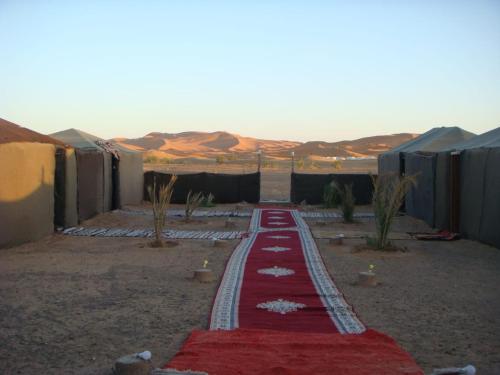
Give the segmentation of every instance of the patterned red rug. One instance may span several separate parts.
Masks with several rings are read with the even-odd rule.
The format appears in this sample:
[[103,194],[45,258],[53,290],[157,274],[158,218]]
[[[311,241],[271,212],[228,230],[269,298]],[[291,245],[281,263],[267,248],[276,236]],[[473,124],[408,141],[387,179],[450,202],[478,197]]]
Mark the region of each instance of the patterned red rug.
[[396,345],[393,339],[372,330],[368,330],[358,335],[326,334],[314,334],[274,331],[237,329],[230,331],[194,331],[184,345],[182,349],[166,367],[185,370],[204,371],[211,375],[262,375],[267,374],[282,375],[424,375],[411,357]]
[[326,269],[309,228],[297,211],[280,208],[255,209],[251,220],[248,237],[243,239],[234,251],[228,263],[214,302],[210,323],[210,331],[194,331],[182,349],[166,367],[204,371],[214,375],[241,374],[423,374],[412,358],[389,337],[365,328],[334,283]]
[[333,333],[361,333],[365,329],[332,281],[324,265],[309,229],[297,211],[271,209],[269,210],[255,210],[250,226],[250,234],[235,250],[228,264],[214,303],[211,320],[211,329],[227,329],[244,328],[267,329],[302,332]]

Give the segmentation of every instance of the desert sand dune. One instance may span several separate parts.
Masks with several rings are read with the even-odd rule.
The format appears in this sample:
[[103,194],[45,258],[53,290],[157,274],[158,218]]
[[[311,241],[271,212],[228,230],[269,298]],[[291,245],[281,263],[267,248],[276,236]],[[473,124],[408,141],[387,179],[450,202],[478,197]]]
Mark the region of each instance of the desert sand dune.
[[294,151],[297,157],[316,156],[329,157],[333,156],[342,157],[356,157],[375,156],[415,137],[415,134],[406,133],[368,137],[350,141],[331,142],[313,141],[304,143],[285,140],[266,140],[232,134],[227,132],[219,131],[215,132],[186,132],[174,134],[154,132],[140,138],[131,139],[121,138],[115,138],[114,141],[125,147],[135,150],[146,152],[146,156],[154,155],[161,158],[186,158],[190,157],[199,158],[212,158],[221,155],[253,153],[260,150],[268,156],[277,158],[290,157],[290,151]]

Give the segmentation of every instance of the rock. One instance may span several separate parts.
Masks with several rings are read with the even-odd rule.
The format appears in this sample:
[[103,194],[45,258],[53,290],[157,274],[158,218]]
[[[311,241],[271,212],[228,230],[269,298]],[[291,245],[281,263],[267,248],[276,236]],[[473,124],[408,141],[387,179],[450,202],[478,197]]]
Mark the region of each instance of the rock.
[[207,268],[203,268],[201,269],[195,270],[194,274],[194,278],[200,282],[206,283],[211,282],[214,280],[214,276],[212,270]]
[[225,246],[226,242],[223,240],[215,238],[213,238],[210,243],[212,247],[221,247]]
[[358,285],[368,287],[373,287],[377,285],[377,283],[376,274],[372,272],[359,272],[358,277]]
[[329,244],[332,245],[342,245],[343,243],[344,235],[342,234],[341,234],[334,236],[335,237],[329,239]]
[[186,371],[181,371],[173,369],[154,369],[151,373],[151,375],[207,375],[209,374],[205,372],[193,371],[188,370]]
[[133,354],[120,357],[115,363],[114,373],[117,375],[149,375],[152,368],[150,360],[146,361],[136,355],[138,354]]

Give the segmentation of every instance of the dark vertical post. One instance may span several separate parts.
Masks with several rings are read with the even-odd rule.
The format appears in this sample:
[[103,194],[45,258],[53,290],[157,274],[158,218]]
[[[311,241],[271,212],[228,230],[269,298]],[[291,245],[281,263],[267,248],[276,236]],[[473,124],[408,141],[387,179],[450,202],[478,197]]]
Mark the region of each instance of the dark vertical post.
[[460,152],[456,151],[451,153],[450,158],[450,231],[456,233],[460,233]]
[[295,154],[293,150],[291,153],[291,172],[294,173],[294,156]]

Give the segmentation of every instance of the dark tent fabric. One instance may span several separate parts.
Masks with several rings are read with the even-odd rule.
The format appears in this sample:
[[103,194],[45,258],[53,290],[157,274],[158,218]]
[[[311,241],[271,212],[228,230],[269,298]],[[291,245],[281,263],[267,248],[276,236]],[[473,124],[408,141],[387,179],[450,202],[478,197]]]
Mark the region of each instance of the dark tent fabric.
[[405,174],[408,176],[416,175],[417,184],[409,190],[406,196],[405,203],[406,212],[412,216],[423,220],[431,226],[434,226],[434,215],[435,185],[436,154],[413,153],[405,154]]
[[389,152],[406,152],[406,153],[419,151],[424,152],[436,152],[445,150],[450,145],[470,139],[476,136],[474,134],[457,127],[436,127],[417,137],[405,143],[390,150]]
[[468,140],[474,137],[475,135],[458,127],[438,127],[430,130],[411,140],[380,155],[378,159],[379,165],[378,174],[384,174],[398,172],[404,172],[405,166],[405,162],[400,153],[425,152],[438,152],[446,150],[451,145]]
[[378,160],[378,168],[379,174],[394,174],[401,175],[401,153],[386,153],[379,155]]
[[[194,193],[201,192],[207,195],[210,193],[214,196],[214,203],[236,203],[244,201],[251,203],[258,203],[260,199],[260,173],[238,175],[232,174],[222,174],[204,173],[186,174],[179,175],[174,187],[171,202],[184,204],[190,189]],[[153,185],[156,180],[156,186],[167,185],[173,175],[164,173],[150,171],[144,174],[144,200],[150,201],[148,187]]]
[[78,216],[80,221],[88,219],[102,212],[102,199],[104,186],[103,181],[104,175],[103,156],[102,152],[92,150],[76,149],[77,171],[77,177],[78,189],[77,194]]
[[373,191],[373,186],[371,176],[366,174],[304,174],[292,173],[291,178],[291,202],[298,203],[305,201],[309,204],[319,204],[323,202],[324,187],[332,181],[336,181],[341,186],[353,183],[353,194],[358,205],[370,204],[372,199]]
[[485,169],[485,174],[483,206],[479,236],[480,241],[493,245],[500,248],[500,147],[483,150],[487,152],[487,159]]
[[460,186],[461,192],[460,227],[462,233],[466,238],[475,239],[496,246],[500,249],[500,148],[483,148],[463,151],[461,155],[461,182]]
[[435,204],[434,208],[435,220],[435,226],[440,229],[445,230],[451,230],[450,206],[451,202],[450,201],[451,184],[450,179],[450,155],[447,151],[438,153],[436,158],[435,185],[435,198],[434,200]]
[[58,226],[65,227],[66,201],[64,198],[66,197],[66,150],[61,148],[56,150],[55,159],[56,166],[55,170],[54,183],[54,224]]
[[493,148],[500,147],[500,127],[499,127],[466,140],[458,143],[456,143],[447,148],[448,151],[457,150],[463,150],[477,148]]
[[466,238],[479,239],[484,195],[484,178],[488,153],[480,149],[464,151],[461,156],[461,175],[460,192],[461,196],[460,231]]

